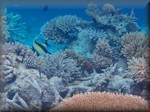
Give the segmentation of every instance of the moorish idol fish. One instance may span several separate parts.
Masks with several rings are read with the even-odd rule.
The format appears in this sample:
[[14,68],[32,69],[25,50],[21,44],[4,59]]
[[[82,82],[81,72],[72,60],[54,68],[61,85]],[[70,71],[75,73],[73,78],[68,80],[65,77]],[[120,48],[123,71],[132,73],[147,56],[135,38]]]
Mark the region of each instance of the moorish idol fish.
[[32,45],[33,50],[37,52],[39,56],[40,55],[44,55],[44,57],[47,53],[52,54],[48,51],[46,43],[48,42],[44,43],[46,44],[38,42],[37,39],[40,35],[40,34],[34,39],[33,43],[33,47]]

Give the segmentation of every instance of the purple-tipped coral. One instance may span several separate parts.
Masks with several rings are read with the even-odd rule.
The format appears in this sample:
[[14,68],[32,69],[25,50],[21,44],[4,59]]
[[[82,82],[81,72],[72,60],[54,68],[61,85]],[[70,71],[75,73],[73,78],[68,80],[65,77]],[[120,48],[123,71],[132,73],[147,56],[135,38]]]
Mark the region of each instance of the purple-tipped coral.
[[112,50],[107,40],[98,40],[96,46],[96,47],[93,53],[92,61],[97,71],[98,70],[103,69],[109,67],[113,62],[112,56],[113,56]]
[[142,32],[130,32],[132,33],[127,33],[122,36],[121,41],[121,42],[123,46],[122,51],[121,51],[123,54],[127,59],[131,59],[133,57],[137,57],[135,58],[141,57],[143,56],[146,51],[146,50],[148,47],[148,41],[147,39]]
[[[93,3],[90,3],[87,8],[86,12],[88,16],[89,16],[98,24],[102,26],[108,27],[113,30],[114,30],[120,35],[121,35],[127,31],[128,31],[128,26],[135,26],[137,30],[139,29],[137,25],[132,25],[135,24],[136,19],[134,15],[134,12],[132,11],[130,16],[126,15],[121,12],[121,10],[117,9],[116,10],[114,6],[110,4],[106,4],[103,6],[103,10],[100,11],[97,5]],[[132,30],[131,28],[130,30]]]
[[49,21],[43,25],[43,27],[41,29],[41,33],[45,39],[46,38],[52,40],[56,42],[60,42],[63,41],[63,40],[68,38],[69,40],[69,33],[73,31],[76,31],[77,30],[79,25],[81,25],[82,20],[76,16],[66,15],[64,16],[60,16],[55,18],[50,21]]

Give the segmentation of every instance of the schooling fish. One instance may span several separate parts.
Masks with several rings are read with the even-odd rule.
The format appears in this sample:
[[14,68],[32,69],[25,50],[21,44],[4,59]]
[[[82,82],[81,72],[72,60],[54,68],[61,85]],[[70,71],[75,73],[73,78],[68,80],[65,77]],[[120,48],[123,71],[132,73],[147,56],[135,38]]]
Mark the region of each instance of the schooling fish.
[[48,45],[41,43],[37,42],[37,38],[41,35],[40,34],[34,39],[33,44],[33,46],[32,47],[34,51],[35,51],[40,55],[46,55],[47,53],[52,54],[48,51],[47,46]]

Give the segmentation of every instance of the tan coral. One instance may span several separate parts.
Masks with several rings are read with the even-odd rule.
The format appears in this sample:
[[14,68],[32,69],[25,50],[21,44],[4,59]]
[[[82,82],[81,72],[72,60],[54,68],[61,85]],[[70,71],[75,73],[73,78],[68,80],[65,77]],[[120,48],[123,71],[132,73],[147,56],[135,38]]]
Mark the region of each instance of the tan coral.
[[140,82],[144,80],[147,80],[149,76],[150,71],[149,70],[149,66],[146,60],[144,60],[146,59],[142,57],[138,58],[133,57],[133,58],[128,60],[128,68],[127,75],[128,75],[133,78],[136,82]]
[[106,92],[92,92],[94,93],[79,94],[75,95],[72,97],[64,101],[59,105],[51,110],[53,112],[58,111],[56,112],[61,111],[65,112],[70,111],[82,112],[89,111],[123,111],[133,111],[137,110],[140,111],[144,110],[148,110],[148,102],[140,97],[139,96],[129,95],[117,94]]
[[147,48],[148,47],[148,43],[147,39],[149,38],[146,38],[144,34],[141,32],[129,32],[131,33],[127,33],[122,36],[121,41],[121,42],[123,46],[122,51],[121,51],[123,54],[127,59],[131,59],[133,57],[142,57],[143,55],[143,54]]

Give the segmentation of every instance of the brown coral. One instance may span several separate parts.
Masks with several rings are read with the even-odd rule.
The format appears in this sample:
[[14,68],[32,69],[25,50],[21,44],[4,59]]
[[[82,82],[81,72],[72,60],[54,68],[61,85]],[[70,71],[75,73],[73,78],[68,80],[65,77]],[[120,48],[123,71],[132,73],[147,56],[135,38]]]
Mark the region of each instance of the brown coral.
[[129,95],[117,94],[106,92],[94,92],[96,93],[79,94],[73,96],[73,97],[66,100],[56,107],[51,110],[54,111],[66,111],[64,112],[71,111],[81,112],[90,111],[113,111],[131,111],[136,110],[140,111],[144,110],[148,110],[148,102],[140,97],[138,96]]
[[129,32],[131,33],[126,33],[126,34],[122,36],[121,42],[123,46],[122,51],[121,51],[123,54],[127,59],[131,59],[133,57],[142,57],[143,55],[143,54],[147,48],[148,47],[148,43],[147,38],[145,38],[144,34],[141,32]]
[[65,50],[65,52],[67,55],[67,57],[69,57],[73,59],[77,60],[77,65],[80,66],[83,71],[87,71],[88,73],[92,73],[93,71],[93,66],[88,59],[84,58],[79,55],[78,55],[74,52],[69,50]]
[[96,69],[96,71],[100,71],[98,70],[103,69],[109,67],[113,62],[113,55],[111,47],[108,42],[108,40],[104,39],[102,40],[98,40],[96,46],[96,47],[93,53],[92,61]]
[[128,60],[128,68],[127,75],[128,75],[133,78],[136,82],[140,82],[144,80],[147,80],[150,72],[149,70],[149,66],[146,60],[144,60],[146,59],[142,57],[138,58],[133,57],[133,58]]

